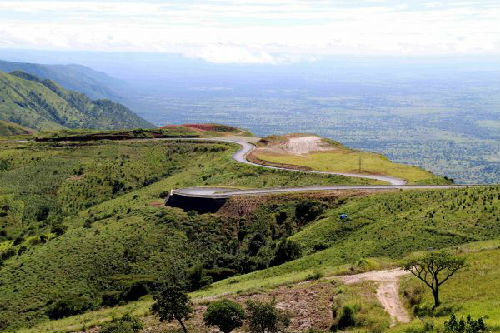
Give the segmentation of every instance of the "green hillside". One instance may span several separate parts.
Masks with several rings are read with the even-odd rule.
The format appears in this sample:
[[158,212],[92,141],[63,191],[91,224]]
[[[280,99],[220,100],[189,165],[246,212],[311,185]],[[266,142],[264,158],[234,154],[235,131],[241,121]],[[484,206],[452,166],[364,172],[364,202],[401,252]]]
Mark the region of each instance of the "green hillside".
[[0,137],[12,136],[33,134],[34,130],[26,128],[15,123],[0,120]]
[[43,131],[69,128],[114,129],[145,127],[152,127],[150,124],[122,105],[108,100],[97,100],[93,101],[81,93],[66,90],[50,80],[41,80],[34,76],[23,72],[15,72],[8,74],[0,72],[0,120],[13,122],[23,126]]
[[[7,142],[0,155],[0,329],[6,333],[33,326],[32,332],[69,332],[110,319],[113,313],[122,313],[132,309],[155,328],[161,324],[149,315],[150,300],[147,295],[155,281],[167,279],[173,275],[186,281],[193,297],[264,294],[280,288],[319,278],[396,266],[401,259],[414,252],[434,249],[463,247],[470,243],[499,239],[500,200],[498,186],[453,189],[376,192],[364,191],[292,194],[233,198],[215,214],[199,214],[165,206],[162,202],[170,189],[198,185],[253,187],[301,186],[315,184],[366,184],[368,180],[266,169],[237,163],[230,157],[239,147],[231,143],[187,142],[144,140],[144,141],[65,143]],[[343,291],[342,302],[362,302],[367,325],[359,327],[361,332],[373,327],[389,329],[387,315],[378,307],[373,285],[338,286],[319,280],[330,297],[340,297],[335,288]],[[466,298],[453,298],[450,290],[443,293],[444,302],[470,302],[463,308],[477,316],[497,313],[497,305],[484,295],[484,289],[461,291],[462,284],[449,284]],[[481,286],[493,285],[496,272],[485,256],[471,254],[471,269],[482,270]],[[284,250],[296,243],[302,251],[291,254]],[[489,308],[472,304],[474,297],[485,301]],[[414,281],[404,281],[403,288],[412,288]],[[61,313],[63,305],[72,309],[70,313]],[[57,320],[64,315],[89,313]],[[349,216],[345,221],[338,218],[344,213]]]
[[10,62],[0,60],[0,71],[7,72],[22,71],[33,75],[41,79],[47,79],[55,82],[66,89],[80,92],[88,96],[93,99],[104,99],[119,100],[121,96],[116,91],[123,90],[125,84],[119,80],[111,77],[104,73],[95,71],[92,69],[84,66],[72,64],[70,65],[52,65],[31,63],[19,62]]

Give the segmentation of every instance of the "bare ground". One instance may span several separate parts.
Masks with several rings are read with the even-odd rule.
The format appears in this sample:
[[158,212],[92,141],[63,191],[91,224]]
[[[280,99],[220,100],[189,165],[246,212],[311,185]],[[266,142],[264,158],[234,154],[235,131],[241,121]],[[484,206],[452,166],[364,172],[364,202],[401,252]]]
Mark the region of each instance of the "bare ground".
[[347,284],[352,284],[364,281],[373,281],[378,283],[377,294],[378,299],[386,311],[390,314],[392,322],[390,326],[394,326],[398,322],[406,323],[410,321],[410,317],[403,305],[400,299],[398,291],[399,287],[399,281],[400,277],[409,274],[409,273],[398,268],[392,270],[372,271],[354,275],[338,277],[340,280]]
[[324,141],[320,137],[314,136],[296,136],[292,137],[287,137],[287,141],[269,145],[265,147],[260,147],[256,149],[259,151],[268,153],[283,154],[304,155],[313,152],[331,151],[336,150],[336,148]]

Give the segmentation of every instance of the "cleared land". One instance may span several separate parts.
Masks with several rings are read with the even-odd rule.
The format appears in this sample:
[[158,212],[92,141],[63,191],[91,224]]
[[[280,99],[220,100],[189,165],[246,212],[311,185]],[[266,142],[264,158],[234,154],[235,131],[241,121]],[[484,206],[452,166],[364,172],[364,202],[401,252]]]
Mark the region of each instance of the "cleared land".
[[339,143],[313,136],[296,134],[285,136],[264,138],[257,144],[257,148],[249,156],[249,160],[258,163],[282,166],[287,166],[307,170],[355,173],[370,175],[376,175],[391,176],[407,180],[411,184],[446,184],[446,180],[420,168],[393,162],[381,154],[352,150]]

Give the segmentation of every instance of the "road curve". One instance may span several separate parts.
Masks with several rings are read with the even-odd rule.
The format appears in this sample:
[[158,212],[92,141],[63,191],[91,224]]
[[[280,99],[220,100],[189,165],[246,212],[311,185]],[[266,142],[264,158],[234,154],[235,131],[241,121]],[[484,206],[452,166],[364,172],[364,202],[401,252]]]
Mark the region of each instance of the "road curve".
[[240,144],[241,148],[240,150],[233,154],[233,159],[239,162],[248,164],[258,166],[274,169],[292,171],[313,173],[320,174],[337,175],[349,177],[354,177],[378,180],[390,183],[391,185],[400,186],[404,185],[407,183],[405,180],[394,177],[387,176],[371,175],[365,175],[359,174],[338,172],[318,171],[310,170],[312,171],[304,171],[281,167],[262,165],[258,164],[248,161],[246,157],[255,147],[254,145],[248,142],[241,140],[233,139],[235,140],[229,141]]
[[294,192],[327,191],[344,190],[393,190],[398,189],[402,190],[423,189],[439,189],[462,188],[470,185],[407,185],[404,180],[392,177],[330,172],[318,171],[305,171],[280,167],[262,165],[248,161],[246,157],[255,147],[253,144],[242,138],[187,138],[181,140],[222,142],[228,142],[240,144],[241,148],[236,152],[232,156],[235,161],[251,165],[273,169],[300,172],[337,175],[374,179],[388,182],[392,185],[367,185],[363,186],[359,185],[350,186],[346,185],[318,186],[293,187],[255,189],[236,189],[220,187],[191,187],[173,190],[171,194],[189,197],[224,198],[240,195],[255,195],[279,193]]

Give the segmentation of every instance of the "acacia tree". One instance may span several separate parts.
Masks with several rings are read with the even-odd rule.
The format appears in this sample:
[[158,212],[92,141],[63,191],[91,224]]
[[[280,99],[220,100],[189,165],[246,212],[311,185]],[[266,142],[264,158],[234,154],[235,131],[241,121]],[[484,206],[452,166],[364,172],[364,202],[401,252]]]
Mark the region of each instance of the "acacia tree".
[[419,257],[408,260],[404,265],[404,270],[409,271],[416,277],[426,284],[432,291],[434,302],[434,308],[440,305],[439,296],[439,287],[451,277],[452,277],[455,272],[465,266],[465,259],[460,257],[455,256],[447,252],[441,251],[436,251],[434,252],[430,252]]
[[183,321],[187,320],[193,311],[192,305],[189,298],[184,289],[177,285],[168,284],[162,287],[158,293],[152,297],[155,302],[152,307],[152,312],[158,316],[161,321],[167,321],[169,322],[174,320],[178,321],[181,326],[184,333],[188,333]]

